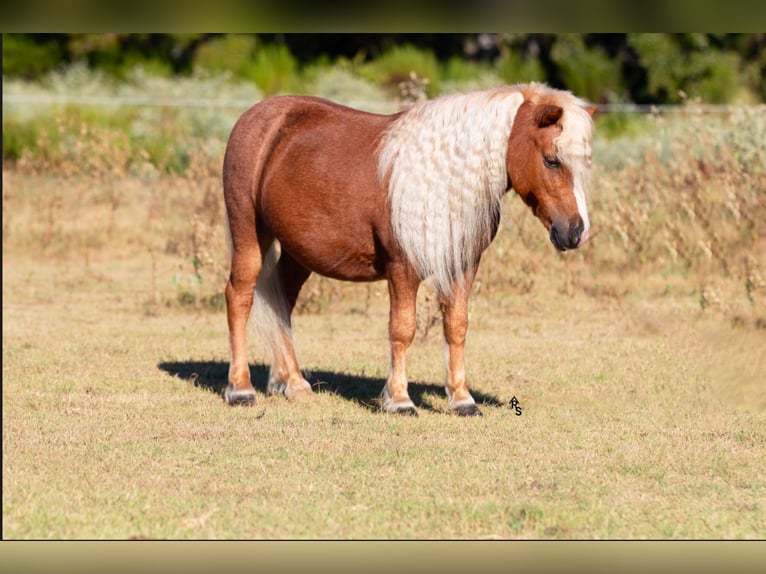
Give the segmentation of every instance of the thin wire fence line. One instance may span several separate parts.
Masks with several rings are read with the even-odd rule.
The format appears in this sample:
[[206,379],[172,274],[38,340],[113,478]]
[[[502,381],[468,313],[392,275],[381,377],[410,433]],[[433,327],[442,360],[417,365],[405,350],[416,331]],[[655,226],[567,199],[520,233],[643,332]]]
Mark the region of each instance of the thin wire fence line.
[[118,105],[156,107],[249,107],[259,100],[199,98],[184,98],[141,96],[91,96],[69,95],[28,94],[8,93],[4,92],[2,96],[5,103],[48,105],[63,104],[72,104],[102,106]]
[[[98,96],[7,93],[3,92],[2,96],[4,104],[57,105],[127,106],[144,107],[228,108],[248,108],[259,101],[258,99],[188,98],[142,96]],[[741,109],[750,109],[765,108],[766,104],[740,105],[706,104],[688,103],[690,104],[596,104],[599,113],[639,113],[643,114],[664,113],[731,113]],[[346,105],[362,108],[390,108],[395,103],[376,101],[348,101]]]
[[736,105],[720,104],[711,104],[690,103],[686,104],[605,104],[595,105],[600,113],[637,113],[652,114],[669,112],[674,113],[720,113],[727,114],[735,112],[739,110],[748,109],[766,108],[766,104],[740,104]]
[[[108,106],[191,108],[215,108],[246,109],[265,98],[242,99],[186,98],[143,96],[92,96],[68,95],[34,94],[3,93],[3,104],[47,106],[59,105]],[[349,100],[344,102],[345,105],[362,109],[370,109],[391,112],[396,106],[396,102],[380,101],[357,101]]]

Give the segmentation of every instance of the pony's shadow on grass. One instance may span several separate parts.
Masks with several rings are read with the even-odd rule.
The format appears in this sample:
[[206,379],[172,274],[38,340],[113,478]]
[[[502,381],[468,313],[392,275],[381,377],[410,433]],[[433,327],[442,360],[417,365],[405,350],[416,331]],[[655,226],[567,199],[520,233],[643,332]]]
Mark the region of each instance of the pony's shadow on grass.
[[[303,373],[316,393],[331,393],[373,411],[380,411],[380,395],[386,382],[384,378],[321,370],[312,370]],[[222,397],[227,384],[228,363],[220,361],[191,361],[163,362],[159,363],[158,368],[172,376],[191,382],[194,387],[214,393]],[[409,382],[408,391],[411,399],[419,409],[437,412],[443,410],[432,404],[430,396],[444,397],[444,386],[436,384]],[[269,369],[267,365],[257,364],[250,366],[251,380],[256,390],[265,393]],[[505,405],[495,397],[472,390],[471,392],[478,405],[497,406]]]

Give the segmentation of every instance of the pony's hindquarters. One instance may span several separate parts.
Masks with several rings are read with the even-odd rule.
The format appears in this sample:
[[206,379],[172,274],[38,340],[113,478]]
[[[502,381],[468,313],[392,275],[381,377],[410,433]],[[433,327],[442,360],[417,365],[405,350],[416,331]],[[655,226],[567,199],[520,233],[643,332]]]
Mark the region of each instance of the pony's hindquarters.
[[255,398],[247,356],[247,326],[255,306],[253,323],[263,335],[266,346],[273,356],[272,370],[274,383],[269,385],[270,390],[296,396],[310,388],[300,374],[295,362],[289,325],[291,306],[285,303],[284,285],[280,282],[273,235],[262,223],[262,219],[257,212],[259,184],[280,126],[279,109],[269,105],[258,104],[244,114],[233,128],[225,153],[223,171],[223,189],[228,221],[231,250],[231,269],[225,292],[230,342],[231,357],[225,398],[229,404],[254,404]]

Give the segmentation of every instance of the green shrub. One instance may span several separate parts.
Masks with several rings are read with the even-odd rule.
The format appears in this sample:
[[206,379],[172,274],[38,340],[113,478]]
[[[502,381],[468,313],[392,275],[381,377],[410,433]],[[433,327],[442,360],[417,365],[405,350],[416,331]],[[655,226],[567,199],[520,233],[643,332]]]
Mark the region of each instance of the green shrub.
[[234,34],[213,38],[198,47],[193,57],[193,69],[229,73],[238,78],[249,78],[256,50],[257,41],[254,36]]
[[698,98],[707,103],[718,104],[724,104],[734,101],[740,93],[742,86],[740,75],[741,62],[739,56],[732,52],[723,52],[703,51],[694,53],[690,56],[687,75],[684,79],[683,88],[687,95],[694,98]]
[[413,71],[417,77],[428,81],[427,92],[430,97],[438,95],[440,87],[440,74],[439,63],[431,51],[419,49],[411,45],[393,46],[377,58],[361,67],[360,72],[363,77],[394,92],[398,93],[400,83],[408,81]]
[[489,71],[486,65],[467,61],[459,56],[453,56],[443,65],[442,77],[444,81],[452,81],[458,83],[470,83],[479,80]]
[[747,97],[748,85],[754,94],[758,88],[758,73],[753,66],[744,66],[740,57],[736,52],[715,50],[711,49],[706,36],[701,34],[670,35],[666,34],[630,34],[628,38],[629,44],[637,53],[641,66],[646,70],[647,78],[646,95],[656,102],[679,103],[687,98],[698,99],[706,103],[729,103]]
[[497,62],[498,72],[504,81],[509,84],[522,83],[537,81],[541,82],[546,80],[546,74],[542,65],[538,59],[533,57],[524,57],[517,52],[506,46]]
[[618,59],[611,58],[599,47],[589,48],[584,44],[582,35],[567,34],[559,36],[551,51],[551,57],[558,69],[566,88],[578,95],[595,102],[611,102],[619,99],[623,91],[621,83],[621,74],[620,63]]
[[646,133],[647,129],[647,120],[643,115],[631,112],[616,112],[596,114],[595,119],[596,131],[599,138],[610,139],[632,137],[638,137]]
[[35,78],[55,68],[60,62],[62,55],[59,46],[53,41],[39,43],[22,34],[3,34],[2,43],[2,67],[3,75],[11,77]]
[[463,92],[501,85],[505,82],[498,74],[494,66],[488,63],[467,61],[458,56],[452,56],[442,67],[442,80],[440,84],[441,93],[447,93],[459,91]]
[[41,127],[39,122],[21,120],[14,118],[8,118],[4,117],[2,125],[3,135],[3,160],[18,160],[25,151],[32,151],[36,149],[38,140],[40,136]]
[[290,91],[298,87],[298,63],[286,45],[280,44],[272,44],[258,47],[253,61],[247,68],[246,77],[254,81],[257,86],[267,95]]
[[349,70],[341,67],[323,67],[313,66],[306,74],[310,79],[306,85],[306,90],[309,94],[326,98],[339,103],[377,113],[391,113],[396,111],[396,105],[385,93],[381,87],[363,79]]
[[67,45],[68,52],[73,61],[86,63],[88,68],[96,70],[118,81],[125,81],[135,67],[142,66],[156,76],[170,77],[174,72],[173,66],[167,50],[164,45],[168,40],[153,38],[151,34],[93,34],[72,34],[69,38]]

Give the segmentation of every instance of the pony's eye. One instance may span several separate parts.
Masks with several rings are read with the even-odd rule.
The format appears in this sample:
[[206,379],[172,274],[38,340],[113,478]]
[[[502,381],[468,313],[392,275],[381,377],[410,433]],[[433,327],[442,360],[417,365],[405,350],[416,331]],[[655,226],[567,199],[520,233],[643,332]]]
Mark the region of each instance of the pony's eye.
[[549,158],[545,156],[543,156],[543,161],[544,165],[548,168],[556,168],[560,166],[560,161],[556,158]]

